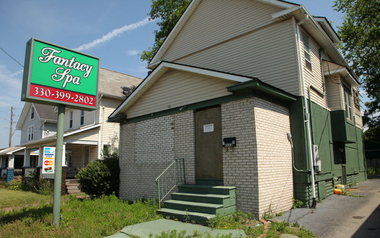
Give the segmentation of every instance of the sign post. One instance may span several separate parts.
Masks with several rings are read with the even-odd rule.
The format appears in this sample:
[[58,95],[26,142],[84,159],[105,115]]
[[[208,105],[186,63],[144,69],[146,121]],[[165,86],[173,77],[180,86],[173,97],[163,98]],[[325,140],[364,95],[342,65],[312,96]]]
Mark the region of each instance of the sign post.
[[[54,174],[54,190],[53,213],[53,224],[59,226],[60,216],[61,190],[62,178],[62,160],[63,154],[65,110],[66,106],[77,109],[84,110],[97,110],[97,99],[99,60],[98,58],[91,56],[49,43],[32,38],[27,44],[25,60],[24,73],[21,100],[23,101],[47,104],[58,106],[58,114],[57,137],[55,153]],[[46,168],[45,172],[49,173],[53,172],[52,168]]]
[[60,216],[61,191],[62,179],[62,165],[63,145],[64,123],[65,109],[65,105],[60,104],[58,107],[58,120],[57,131],[56,154],[55,168],[54,183],[54,187],[53,210],[53,224],[59,226]]

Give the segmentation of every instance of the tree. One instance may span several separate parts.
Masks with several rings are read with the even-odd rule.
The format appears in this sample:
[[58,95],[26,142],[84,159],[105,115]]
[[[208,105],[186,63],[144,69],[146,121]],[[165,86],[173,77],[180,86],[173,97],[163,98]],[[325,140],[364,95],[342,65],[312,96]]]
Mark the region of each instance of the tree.
[[157,23],[160,28],[155,33],[155,41],[153,45],[149,50],[143,51],[141,56],[141,60],[150,62],[161,46],[171,31],[186,9],[189,4],[190,4],[191,0],[152,0],[151,10],[149,14],[151,20],[157,19],[161,20]]
[[367,136],[379,138],[380,128],[380,55],[379,46],[380,48],[380,0],[335,0],[335,7],[336,10],[345,14],[343,25],[339,28],[339,32],[342,42],[341,49],[347,61],[350,62],[351,66],[360,79],[363,87],[366,91],[371,101],[366,103],[367,110],[365,112],[365,121],[369,127],[371,132]]

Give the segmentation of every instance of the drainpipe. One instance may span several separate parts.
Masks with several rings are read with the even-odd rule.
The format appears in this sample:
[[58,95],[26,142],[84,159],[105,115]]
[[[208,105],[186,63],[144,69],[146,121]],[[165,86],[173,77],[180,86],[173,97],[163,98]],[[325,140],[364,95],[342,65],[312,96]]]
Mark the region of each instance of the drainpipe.
[[[96,115],[97,113],[98,122],[100,125],[98,136],[97,156],[97,159],[103,159],[101,158],[102,146],[103,128],[103,120],[100,118],[103,118],[104,110],[103,108],[100,103],[104,95],[102,94],[100,94],[100,96],[98,100],[98,108],[97,112],[94,113],[96,119]],[[96,124],[96,121],[94,120],[94,124]],[[103,111],[101,110],[103,109]]]
[[301,65],[302,61],[300,56],[299,43],[301,42],[300,33],[300,29],[299,31],[300,25],[301,25],[309,18],[308,15],[305,15],[305,18],[299,22],[298,22],[296,27],[297,41],[298,56],[299,64],[299,70],[301,79],[300,81],[302,93],[305,96],[303,97],[304,103],[304,108],[305,118],[304,122],[306,125],[307,141],[310,166],[311,177],[312,193],[312,203],[311,207],[315,209],[317,201],[316,197],[315,178],[315,176],[312,146],[311,129],[310,118],[310,110],[308,102],[306,98],[305,85],[303,72],[303,68]]

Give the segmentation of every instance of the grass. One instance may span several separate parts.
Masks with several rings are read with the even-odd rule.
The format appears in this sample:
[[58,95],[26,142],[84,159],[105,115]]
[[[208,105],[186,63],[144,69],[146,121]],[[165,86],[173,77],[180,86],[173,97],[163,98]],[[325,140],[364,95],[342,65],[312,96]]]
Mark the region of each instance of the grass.
[[[210,226],[214,228],[221,229],[243,229],[248,237],[257,237],[264,233],[264,227],[262,223],[254,219],[252,215],[239,212],[237,214],[222,217],[218,216],[210,222]],[[282,234],[292,234],[297,236],[301,238],[314,238],[315,236],[309,231],[299,227],[295,225],[284,222],[270,222],[267,233],[266,238],[271,238],[278,237]]]
[[0,188],[0,211],[7,211],[20,209],[24,207],[37,206],[43,205],[51,202],[52,201],[51,197],[38,194],[30,192],[17,191],[13,190],[3,189]]
[[[59,237],[102,237],[116,233],[125,226],[161,218],[156,214],[157,204],[153,201],[130,203],[118,199],[114,196],[105,197],[98,199],[86,199],[82,200],[69,196],[62,197],[61,214],[61,222],[58,228],[51,225],[52,217],[52,213],[51,196],[40,195],[27,192],[17,191],[11,191],[4,189],[0,189],[0,205],[3,209],[0,212],[0,237],[26,237],[30,238]],[[28,207],[27,203],[35,205]],[[6,198],[6,194],[11,197]]]
[[[60,227],[51,226],[52,218],[52,200],[51,196],[32,193],[28,192],[0,189],[0,237],[34,238],[55,237],[102,237],[114,234],[125,226],[153,220],[161,218],[156,213],[157,205],[153,200],[130,203],[120,200],[114,196],[109,196],[96,199],[80,199],[70,196],[62,196],[62,207]],[[254,219],[252,214],[237,213],[236,214],[222,217],[218,216],[210,222],[209,226],[218,229],[240,229],[244,230],[248,237],[257,237],[264,232],[264,227],[262,223]],[[269,223],[266,238],[277,237],[284,233],[297,235],[302,238],[310,238],[315,236],[310,232],[290,224],[281,222],[277,223]],[[175,231],[161,234],[159,237],[177,238],[186,237],[184,233]]]

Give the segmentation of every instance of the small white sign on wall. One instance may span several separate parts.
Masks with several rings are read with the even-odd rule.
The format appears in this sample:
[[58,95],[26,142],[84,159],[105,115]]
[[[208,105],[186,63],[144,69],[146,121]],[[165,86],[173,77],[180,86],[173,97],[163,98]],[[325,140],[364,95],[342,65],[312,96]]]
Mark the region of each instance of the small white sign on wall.
[[214,124],[207,124],[203,125],[203,132],[206,133],[214,132]]

